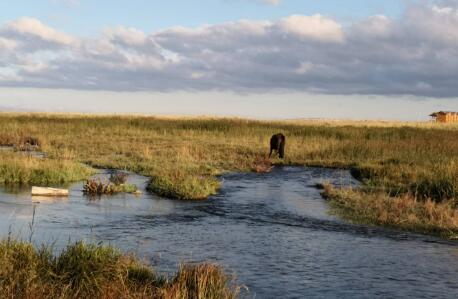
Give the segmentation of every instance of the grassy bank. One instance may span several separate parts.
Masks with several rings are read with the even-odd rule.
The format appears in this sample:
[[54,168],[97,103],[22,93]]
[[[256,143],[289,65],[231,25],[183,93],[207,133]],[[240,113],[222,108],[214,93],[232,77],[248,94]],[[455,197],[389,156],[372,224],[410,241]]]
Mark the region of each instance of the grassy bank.
[[198,298],[228,299],[237,297],[238,291],[236,287],[232,286],[231,279],[220,267],[211,264],[183,265],[176,274],[171,278],[159,275],[151,268],[132,256],[124,254],[110,247],[91,245],[80,242],[70,245],[57,256],[52,255],[50,249],[45,247],[36,249],[29,243],[8,240],[0,241],[0,293],[3,298],[31,298],[35,299],[58,298],[153,298],[175,299]]
[[449,201],[435,202],[429,199],[425,200],[419,200],[415,197],[409,194],[405,194],[401,196],[391,197],[385,193],[379,192],[374,193],[362,192],[360,190],[344,189],[339,189],[335,188],[330,185],[326,185],[324,189],[323,195],[327,198],[331,200],[331,206],[334,213],[345,219],[358,223],[367,224],[373,224],[410,231],[428,234],[438,235],[445,238],[452,239],[458,239],[458,212],[453,201]]
[[25,155],[21,153],[3,152],[0,155],[0,184],[7,185],[40,185],[45,186],[62,185],[67,183],[81,180],[94,173],[93,169],[76,161],[55,159],[42,159],[29,155]]
[[[23,166],[14,181],[28,181],[29,169],[45,169],[52,170],[66,178],[77,179],[85,175],[84,171],[58,164],[76,165],[80,162],[95,166],[130,170],[153,178],[148,188],[154,192],[171,197],[183,199],[203,199],[218,191],[219,185],[217,175],[227,171],[252,171],[254,161],[267,154],[270,135],[281,132],[287,136],[286,159],[272,161],[278,164],[350,168],[363,183],[365,193],[378,192],[395,197],[409,194],[419,201],[432,200],[436,202],[446,201],[456,206],[458,191],[458,126],[412,123],[364,122],[334,122],[300,121],[266,122],[237,119],[187,118],[163,118],[132,116],[102,116],[27,114],[0,114],[0,144],[13,144],[29,137],[37,138],[43,151],[49,156],[36,167]],[[2,171],[0,175],[0,183],[10,181],[8,172]],[[18,161],[26,158],[17,154],[14,159]],[[10,165],[6,156],[2,165]],[[74,173],[74,177],[62,174],[67,172]]]

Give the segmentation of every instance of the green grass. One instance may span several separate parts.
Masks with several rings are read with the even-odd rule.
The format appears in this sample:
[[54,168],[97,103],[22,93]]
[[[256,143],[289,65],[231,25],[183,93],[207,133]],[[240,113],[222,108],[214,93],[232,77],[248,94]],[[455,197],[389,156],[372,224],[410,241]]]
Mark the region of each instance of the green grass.
[[238,289],[232,282],[232,277],[228,275],[218,266],[212,264],[182,265],[176,275],[171,278],[159,275],[149,266],[141,262],[133,256],[124,254],[112,247],[92,245],[79,242],[70,245],[57,256],[52,254],[50,247],[43,247],[36,249],[29,243],[3,239],[0,243],[0,293],[3,298],[31,298],[35,299],[58,298],[166,298],[172,299],[197,298],[231,299],[238,297]]
[[458,201],[458,126],[411,123],[347,122],[266,122],[237,119],[185,118],[165,118],[130,116],[104,116],[25,114],[0,114],[0,144],[13,144],[22,140],[27,136],[38,139],[42,150],[49,155],[42,162],[16,154],[0,153],[0,183],[29,183],[38,181],[43,184],[76,180],[88,175],[89,171],[79,163],[85,163],[94,167],[128,170],[151,177],[149,190],[165,196],[186,200],[203,199],[217,192],[219,187],[218,175],[228,171],[240,171],[267,170],[270,164],[260,163],[269,151],[269,139],[273,134],[281,132],[287,136],[285,160],[272,160],[273,164],[348,168],[362,181],[365,194],[380,193],[398,198],[408,194],[420,201],[432,200],[436,202],[447,201],[455,207]]
[[324,187],[323,195],[330,200],[332,211],[343,218],[353,222],[367,224],[372,224],[427,234],[437,235],[449,239],[458,239],[458,209],[455,208],[455,202],[449,201],[435,202],[429,199],[425,200],[419,200],[410,194],[394,197],[389,197],[386,193],[378,192],[375,193],[349,189],[337,189],[326,183]]
[[25,156],[20,154],[10,153],[0,153],[0,184],[7,185],[35,185],[46,186],[61,185],[76,181],[80,181],[94,173],[93,169],[76,161],[61,160],[55,159],[48,159],[44,160],[31,156]]
[[187,199],[199,200],[200,199],[205,199],[210,195],[216,194],[220,186],[220,184],[216,177],[205,175],[196,175],[188,173],[183,174],[175,173],[168,173],[166,174],[154,176],[147,188],[147,190],[166,197],[186,200]]
[[[4,129],[0,136],[0,144],[8,144],[29,135],[39,139],[41,147],[50,157],[38,167],[43,168],[49,163],[48,171],[57,168],[56,174],[63,171],[65,167],[59,167],[59,161],[81,162],[100,167],[126,169],[156,178],[152,181],[151,189],[180,198],[192,199],[205,197],[217,191],[218,187],[216,175],[226,171],[250,171],[254,161],[268,152],[268,140],[273,133],[282,132],[287,135],[287,148],[285,164],[294,164],[353,168],[359,171],[367,186],[388,189],[392,192],[418,192],[419,196],[437,199],[455,198],[457,193],[458,151],[458,131],[456,126],[430,126],[380,127],[356,125],[325,125],[317,123],[263,122],[234,119],[169,119],[149,117],[91,116],[67,116],[27,114],[1,114],[0,124]],[[28,181],[26,173],[19,173],[14,181]],[[0,182],[7,182],[10,175],[0,174]],[[75,175],[73,179],[78,179],[81,175]]]

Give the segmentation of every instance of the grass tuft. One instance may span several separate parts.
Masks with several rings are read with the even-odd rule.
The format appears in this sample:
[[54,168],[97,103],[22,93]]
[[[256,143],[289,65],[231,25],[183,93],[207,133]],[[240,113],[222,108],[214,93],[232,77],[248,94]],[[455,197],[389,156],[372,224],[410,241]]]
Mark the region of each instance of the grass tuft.
[[3,298],[26,298],[43,299],[60,298],[64,299],[77,298],[150,298],[157,299],[169,298],[173,299],[184,298],[236,298],[238,294],[238,288],[232,285],[229,276],[219,267],[211,264],[183,265],[175,276],[170,279],[166,277],[157,275],[151,267],[142,263],[134,257],[123,253],[111,247],[94,245],[79,242],[69,245],[57,256],[51,254],[51,249],[46,247],[37,250],[29,243],[12,240],[2,240],[0,244],[0,293]]
[[209,195],[216,194],[220,186],[219,182],[216,178],[208,176],[190,175],[189,174],[185,176],[173,176],[171,177],[166,175],[154,177],[149,184],[147,190],[149,191],[165,197],[186,200],[201,200],[206,199]]
[[223,270],[220,266],[213,264],[205,264],[195,265],[189,264],[187,265],[182,265],[176,276],[165,290],[165,298],[178,298],[182,299],[193,298],[220,299],[230,299],[237,298],[239,292],[237,288],[233,288],[227,287],[230,278]]
[[111,182],[104,182],[97,180],[89,179],[85,183],[83,187],[83,192],[85,195],[94,196],[109,195],[113,195],[119,193],[136,193],[138,190],[137,186],[132,184],[115,184]]

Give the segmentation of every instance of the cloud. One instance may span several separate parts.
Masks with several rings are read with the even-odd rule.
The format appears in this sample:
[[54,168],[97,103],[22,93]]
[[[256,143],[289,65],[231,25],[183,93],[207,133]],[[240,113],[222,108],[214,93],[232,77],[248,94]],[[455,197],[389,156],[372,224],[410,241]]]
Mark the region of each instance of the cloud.
[[146,34],[141,31],[134,28],[127,28],[120,26],[113,29],[110,28],[106,29],[104,33],[108,36],[110,40],[115,41],[129,45],[135,46],[139,46],[144,44],[147,40]]
[[32,39],[34,38],[46,42],[62,45],[70,45],[76,42],[76,39],[69,35],[58,31],[44,24],[38,20],[34,18],[28,17],[23,17],[19,19],[8,23],[0,29],[0,36],[3,35],[18,39]]
[[0,49],[3,49],[12,50],[17,47],[18,43],[14,40],[9,39],[0,37]]
[[195,28],[175,27],[148,34],[134,28],[120,27],[106,28],[98,38],[82,38],[69,35],[52,28],[33,18],[23,18],[0,26],[0,86],[52,88],[67,88],[83,90],[144,91],[226,91],[246,93],[273,92],[303,92],[329,94],[344,94],[406,95],[444,97],[458,97],[458,30],[458,10],[456,5],[445,3],[432,6],[420,5],[409,5],[401,18],[394,19],[381,15],[373,16],[346,26],[329,17],[317,14],[312,16],[294,15],[274,21],[261,21],[243,20]]
[[300,37],[311,38],[319,40],[328,41],[342,41],[344,37],[342,30],[342,26],[334,20],[327,18],[321,15],[317,14],[312,16],[294,15],[288,17],[282,20],[279,24],[284,32],[286,32],[298,35]]

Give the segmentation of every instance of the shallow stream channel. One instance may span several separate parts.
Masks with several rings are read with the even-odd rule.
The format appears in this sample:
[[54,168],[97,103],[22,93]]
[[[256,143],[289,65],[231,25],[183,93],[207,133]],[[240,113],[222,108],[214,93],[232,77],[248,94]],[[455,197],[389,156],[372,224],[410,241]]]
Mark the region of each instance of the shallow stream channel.
[[[126,194],[102,197],[96,200],[90,200],[82,194],[83,182],[70,186],[70,196],[66,199],[31,199],[30,190],[3,190],[0,194],[0,238],[10,235],[26,240],[30,238],[37,244],[53,244],[55,250],[61,249],[70,241],[85,240],[89,242],[109,244],[135,254],[151,263],[161,273],[175,272],[180,262],[215,262],[224,266],[227,271],[236,275],[238,283],[245,286],[241,298],[458,298],[458,244],[433,237],[368,226],[350,224],[330,215],[328,205],[314,185],[326,181],[345,186],[358,184],[347,171],[315,168],[291,167],[278,167],[268,174],[229,174],[222,177],[222,188],[219,194],[205,201],[180,201],[161,198],[145,191],[148,178],[131,174],[128,182],[137,185],[144,193],[138,196]],[[106,178],[109,172],[103,172],[97,176]]]

